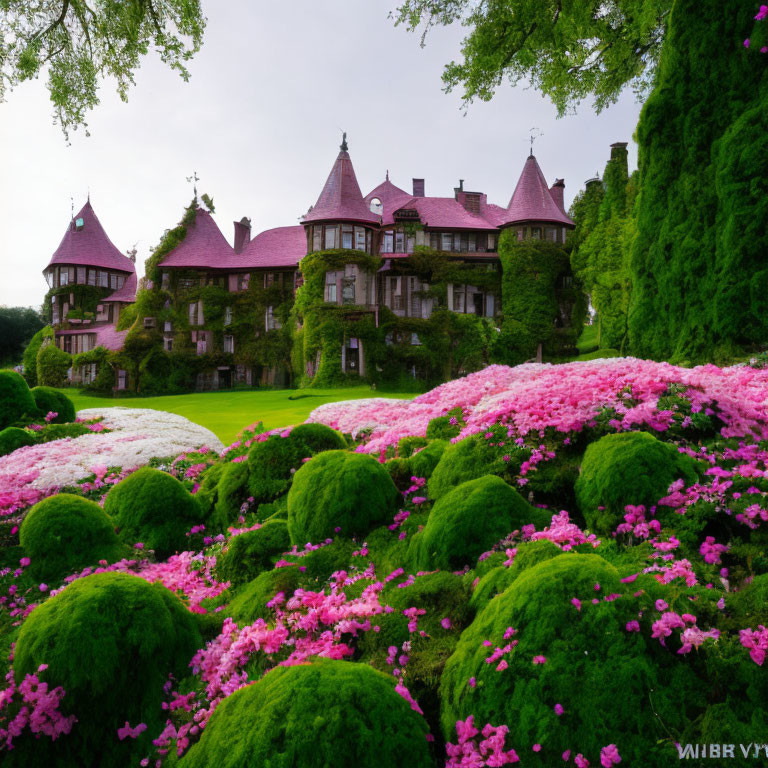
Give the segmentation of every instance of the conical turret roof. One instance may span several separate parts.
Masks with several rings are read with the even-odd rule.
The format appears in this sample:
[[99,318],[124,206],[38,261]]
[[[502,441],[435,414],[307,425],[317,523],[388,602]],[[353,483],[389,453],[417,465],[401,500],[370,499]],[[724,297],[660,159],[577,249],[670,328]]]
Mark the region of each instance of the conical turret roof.
[[[58,264],[80,265],[121,271],[129,273],[135,272],[135,267],[132,261],[118,250],[107,235],[88,200],[81,210],[77,213],[70,223],[61,242],[49,261],[48,267]],[[82,226],[77,226],[78,220],[82,220]]]
[[531,155],[526,159],[524,167],[507,208],[507,215],[505,224],[510,224],[527,221],[541,221],[558,223],[573,227],[574,223],[558,206],[549,188],[535,156]]
[[188,227],[185,239],[162,260],[161,265],[165,267],[195,267],[228,268],[234,259],[235,253],[209,213],[202,208],[198,208],[195,217],[195,221]]
[[380,217],[372,212],[363,198],[347,148],[345,139],[341,146],[341,150],[333,166],[323,189],[314,207],[304,217],[303,222],[337,220],[376,224],[380,223]]

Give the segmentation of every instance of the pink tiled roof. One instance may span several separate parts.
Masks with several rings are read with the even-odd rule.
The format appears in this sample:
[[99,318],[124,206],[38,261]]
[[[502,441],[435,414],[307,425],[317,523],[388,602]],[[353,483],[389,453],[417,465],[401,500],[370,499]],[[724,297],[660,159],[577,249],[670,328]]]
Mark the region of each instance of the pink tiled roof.
[[[134,263],[116,248],[105,232],[89,201],[87,202],[70,223],[61,242],[51,258],[48,265],[60,264],[83,265],[128,272],[135,272]],[[83,218],[83,228],[76,230],[75,220]]]
[[524,167],[507,209],[507,224],[528,221],[546,221],[559,223],[571,226],[575,226],[574,222],[559,208],[550,191],[543,174],[534,156],[530,155],[526,160]]
[[118,350],[122,349],[128,330],[117,331],[115,325],[105,325],[92,328],[74,330],[56,331],[56,336],[70,336],[90,334],[96,334],[96,339],[95,346],[101,346],[109,350]]
[[385,181],[380,184],[365,197],[365,202],[369,206],[373,198],[378,198],[382,204],[382,224],[386,225],[394,223],[393,213],[397,210],[404,207],[407,207],[412,198],[411,194],[399,188],[390,182],[387,174]]
[[497,229],[497,224],[493,223],[483,216],[471,213],[453,198],[427,197],[411,197],[397,209],[417,209],[422,224],[434,228],[476,229],[487,230]]
[[241,254],[234,256],[239,265],[232,264],[233,268],[241,267],[252,268],[281,267],[292,267],[297,266],[299,262],[307,253],[307,241],[305,229],[300,225],[274,228],[263,232],[259,234],[245,246]]
[[303,222],[326,220],[333,220],[352,221],[375,224],[379,223],[380,217],[370,211],[369,205],[363,199],[349,154],[346,150],[342,148],[333,166],[323,189],[313,209],[305,215]]
[[234,251],[225,238],[209,213],[198,207],[194,223],[188,227],[185,239],[163,259],[161,263],[163,267],[229,268],[235,256]]
[[112,294],[104,299],[101,300],[104,302],[118,302],[133,303],[136,297],[137,283],[137,278],[135,272],[126,278],[122,287]]

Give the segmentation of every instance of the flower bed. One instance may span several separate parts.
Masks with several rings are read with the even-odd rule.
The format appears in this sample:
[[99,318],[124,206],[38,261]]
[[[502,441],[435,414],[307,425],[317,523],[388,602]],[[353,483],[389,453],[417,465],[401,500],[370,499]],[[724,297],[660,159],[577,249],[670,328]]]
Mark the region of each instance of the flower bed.
[[89,420],[99,416],[103,425],[111,431],[102,434],[96,433],[23,447],[0,459],[0,515],[6,516],[31,505],[61,488],[75,484],[81,479],[92,474],[94,465],[134,469],[147,464],[152,458],[173,456],[205,445],[219,453],[224,446],[211,431],[178,415],[156,410],[111,407],[104,409],[89,409],[78,412],[79,418]]
[[745,435],[768,438],[768,370],[741,366],[726,368],[709,365],[688,369],[668,364],[630,358],[612,358],[554,366],[550,364],[527,364],[513,368],[495,365],[460,379],[446,383],[410,401],[376,399],[326,404],[314,410],[308,419],[354,435],[370,428],[373,432],[361,450],[377,453],[406,436],[424,436],[430,421],[460,406],[465,412],[465,425],[458,438],[479,432],[499,421],[509,424],[521,435],[551,427],[563,433],[578,431],[592,424],[601,411],[613,407],[617,429],[636,429],[646,426],[663,432],[672,426],[674,413],[658,403],[672,385],[680,385],[696,414],[716,403],[724,437]]

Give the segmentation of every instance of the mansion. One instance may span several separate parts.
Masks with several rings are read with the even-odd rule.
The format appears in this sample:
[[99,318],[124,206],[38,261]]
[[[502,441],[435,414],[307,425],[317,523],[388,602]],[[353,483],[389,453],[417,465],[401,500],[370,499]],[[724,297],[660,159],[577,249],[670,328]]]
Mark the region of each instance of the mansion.
[[[515,240],[540,240],[563,246],[575,225],[564,208],[564,180],[548,184],[534,155],[528,156],[506,207],[489,202],[485,193],[465,189],[463,180],[445,197],[427,196],[425,179],[414,178],[409,192],[386,178],[364,196],[359,186],[345,138],[316,202],[297,225],[274,228],[252,235],[249,218],[236,222],[231,245],[210,213],[195,200],[184,219],[181,240],[168,250],[162,244],[147,262],[147,273],[138,284],[134,258],[121,253],[110,240],[89,202],[74,216],[44,272],[49,288],[45,309],[55,333],[55,344],[73,357],[69,375],[72,384],[92,385],[103,366],[99,380],[112,383],[107,389],[149,392],[219,389],[237,386],[280,386],[342,383],[360,377],[370,381],[395,381],[404,376],[436,382],[486,363],[475,349],[496,332],[503,305],[499,237],[508,229]],[[570,271],[559,278],[564,286],[572,283]],[[556,322],[568,323],[567,309]]]

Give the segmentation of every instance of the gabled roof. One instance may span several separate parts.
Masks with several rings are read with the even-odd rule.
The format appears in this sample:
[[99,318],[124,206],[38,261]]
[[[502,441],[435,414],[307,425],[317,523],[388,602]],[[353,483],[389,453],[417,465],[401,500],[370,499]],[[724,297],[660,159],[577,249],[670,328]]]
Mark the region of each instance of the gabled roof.
[[304,227],[299,225],[274,228],[260,233],[245,246],[241,254],[235,256],[239,266],[246,268],[290,267],[295,267],[307,253],[307,237]]
[[195,220],[187,229],[185,239],[162,260],[161,265],[165,267],[184,267],[201,268],[206,267],[219,269],[230,267],[234,259],[235,252],[221,232],[210,214],[202,208],[198,208],[196,212]]
[[453,198],[429,197],[413,197],[405,204],[399,208],[412,208],[417,210],[422,224],[433,228],[438,227],[462,229],[471,229],[492,230],[497,228],[496,224],[492,223],[479,214],[470,213],[458,202]]
[[135,272],[126,278],[123,286],[114,293],[102,300],[102,302],[118,302],[133,303],[136,297],[137,283],[137,277]]
[[574,222],[559,208],[551,193],[535,156],[531,155],[526,159],[524,167],[507,208],[507,215],[506,224],[528,221],[546,221],[560,223],[569,226],[575,226]]
[[346,141],[343,142],[342,148],[333,166],[323,189],[314,207],[304,217],[303,222],[327,220],[348,221],[375,224],[380,223],[380,217],[370,211],[369,205],[365,201],[360,190],[349,154],[346,150]]
[[[71,221],[60,244],[49,261],[48,267],[58,264],[82,265],[133,273],[135,269],[133,262],[116,248],[107,235],[88,200],[84,206]],[[83,226],[79,229],[75,228],[77,219],[83,219]]]

